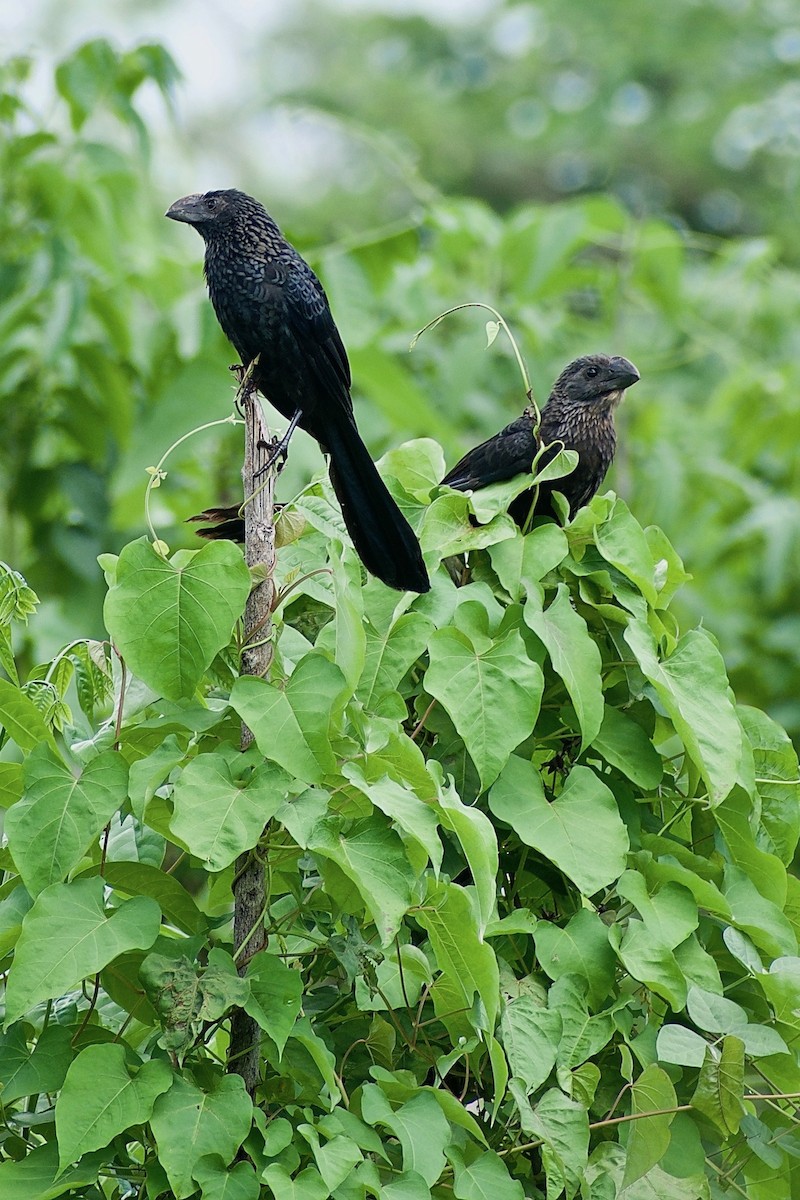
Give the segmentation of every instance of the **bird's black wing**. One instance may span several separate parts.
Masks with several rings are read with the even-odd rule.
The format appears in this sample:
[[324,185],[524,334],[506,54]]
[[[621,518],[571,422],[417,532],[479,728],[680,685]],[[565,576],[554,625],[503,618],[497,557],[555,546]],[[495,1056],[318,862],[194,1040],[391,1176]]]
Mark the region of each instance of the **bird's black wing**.
[[521,474],[530,472],[536,449],[536,442],[533,435],[533,420],[525,415],[508,425],[496,435],[468,452],[441,481],[457,490],[479,489],[493,483],[507,480]]
[[306,357],[306,362],[327,399],[344,408],[351,416],[353,411],[350,394],[351,374],[346,351],[332,315],[324,289],[311,268],[299,256],[284,284],[287,311],[292,330]]

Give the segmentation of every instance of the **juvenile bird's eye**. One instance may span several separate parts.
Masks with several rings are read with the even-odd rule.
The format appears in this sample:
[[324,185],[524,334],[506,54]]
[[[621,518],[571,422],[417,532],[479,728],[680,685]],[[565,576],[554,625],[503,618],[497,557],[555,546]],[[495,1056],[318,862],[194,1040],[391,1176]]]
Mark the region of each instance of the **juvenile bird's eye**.
[[217,201],[216,197],[207,197],[206,203],[207,207],[211,210],[215,209],[217,205]]
[[599,373],[599,369],[597,366],[593,365],[586,368],[585,372],[586,378],[592,378],[596,377]]

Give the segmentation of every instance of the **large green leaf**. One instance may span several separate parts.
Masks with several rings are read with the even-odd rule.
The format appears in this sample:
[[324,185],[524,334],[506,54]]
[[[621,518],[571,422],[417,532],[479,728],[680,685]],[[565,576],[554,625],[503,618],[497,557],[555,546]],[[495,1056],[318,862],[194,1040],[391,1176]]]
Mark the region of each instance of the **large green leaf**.
[[[319,652],[310,652],[300,659],[285,686],[285,695],[297,719],[304,738],[323,769],[328,772],[336,770],[336,759],[330,744],[332,728],[339,719],[347,701],[352,693],[352,686],[345,678],[342,669]],[[363,628],[360,619],[358,629]]]
[[594,527],[594,541],[603,558],[614,566],[638,588],[649,604],[655,606],[657,602],[652,554],[644,531],[627,506],[619,497],[615,497],[608,519]]
[[273,954],[261,952],[254,955],[248,963],[246,977],[250,985],[250,994],[244,1005],[246,1010],[273,1039],[280,1055],[300,1013],[303,990],[303,981],[299,972],[291,968]]
[[157,743],[152,752],[131,764],[128,783],[129,795],[134,813],[139,821],[143,820],[146,806],[171,773],[186,757],[186,738],[179,739],[174,733],[170,733]]
[[327,1187],[332,1190],[341,1186],[358,1163],[363,1161],[364,1157],[358,1145],[351,1138],[337,1134],[325,1143],[321,1142],[317,1131],[310,1125],[303,1123],[298,1130],[308,1143],[321,1176]]
[[[187,889],[173,876],[148,863],[122,860],[107,861],[103,867],[102,875],[107,884],[121,894],[150,896],[157,902],[165,919],[186,932],[195,934],[206,932],[209,921],[200,910]],[[101,872],[99,863],[82,874],[89,875]]]
[[53,1142],[37,1146],[25,1157],[18,1161],[8,1159],[0,1164],[0,1194],[4,1200],[53,1200],[75,1189],[83,1190],[94,1184],[98,1177],[98,1173],[107,1156],[101,1153],[88,1155],[79,1163],[63,1173],[60,1166],[57,1145]]
[[314,825],[308,838],[308,849],[332,860],[356,886],[379,931],[382,946],[388,944],[396,935],[403,917],[411,905],[416,878],[399,836],[381,819],[374,817],[364,818],[346,827],[336,817],[325,817]]
[[606,999],[613,985],[616,967],[616,959],[608,939],[608,928],[596,913],[583,908],[563,926],[543,920],[538,922],[534,934],[537,958],[544,972],[554,981],[568,974],[578,975],[587,982],[589,998],[596,1006]]
[[785,865],[791,863],[800,835],[800,805],[798,801],[798,763],[797,754],[787,733],[765,713],[748,706],[740,706],[738,710],[741,722],[752,747],[757,788],[761,801],[761,822],[769,839],[769,847]]
[[463,1152],[452,1145],[447,1149],[447,1156],[454,1170],[453,1193],[457,1200],[523,1200],[524,1190],[519,1180],[512,1177],[504,1160],[491,1150],[487,1150],[469,1155],[469,1161],[465,1161]]
[[758,974],[758,981],[775,1015],[776,1020],[796,1035],[800,1034],[800,957],[780,957],[770,965],[769,972]]
[[145,538],[128,544],[119,555],[115,582],[106,599],[104,612],[106,624],[113,641],[134,674],[160,694],[171,700],[191,696],[216,654],[229,643],[235,622],[241,616],[251,587],[250,575],[240,551],[232,543],[216,541],[193,553],[179,552],[171,562],[163,558]]
[[[677,1106],[676,1093],[670,1078],[662,1068],[655,1064],[650,1064],[639,1076],[633,1086],[631,1096],[631,1114],[641,1119],[633,1121],[627,1145],[627,1154],[623,1186],[627,1187],[646,1174],[654,1166],[660,1163],[670,1143],[670,1126],[676,1113],[670,1111]],[[643,1113],[659,1113],[645,1118]]]
[[693,1067],[699,1067],[703,1064],[708,1044],[700,1035],[682,1025],[664,1024],[659,1031],[656,1043],[657,1054],[660,1061]]
[[618,882],[618,893],[636,908],[650,933],[671,950],[686,940],[697,927],[699,919],[697,904],[688,889],[676,883],[666,883],[650,895],[644,878],[638,871],[628,870],[623,873]]
[[756,842],[752,825],[753,813],[752,799],[742,786],[736,785],[724,800],[714,810],[714,818],[724,838],[733,861],[757,886],[764,898],[781,910],[785,906],[788,886],[786,870],[782,861],[775,855],[761,848]]
[[415,914],[417,920],[429,934],[439,968],[448,979],[454,991],[459,995],[462,1007],[469,1012],[478,997],[485,1011],[489,1033],[493,1029],[497,1014],[499,998],[499,978],[497,960],[489,945],[480,939],[475,911],[466,892],[456,885],[440,882],[429,886],[425,904]]
[[590,769],[582,766],[573,767],[559,796],[550,804],[545,797],[540,776],[533,764],[517,757],[512,757],[491,792],[489,802],[494,815],[511,826],[524,843],[535,848],[556,865],[588,896],[616,880],[623,870],[629,845],[627,831],[621,819],[612,793]]
[[588,1114],[582,1105],[570,1099],[556,1088],[547,1091],[535,1106],[528,1130],[543,1139],[542,1158],[547,1180],[547,1200],[554,1200],[564,1191],[568,1200],[575,1196],[580,1186],[588,1156],[589,1138]]
[[495,640],[485,631],[485,609],[484,614],[484,630],[477,627],[467,633],[462,629],[450,627],[436,630],[430,638],[430,665],[425,675],[425,687],[444,707],[463,740],[479,774],[482,790],[491,785],[507,762],[511,753],[532,730],[539,708],[543,685],[541,668],[529,659],[519,629],[509,628]]
[[73,1032],[68,1026],[50,1024],[43,1030],[32,1051],[28,1046],[23,1023],[18,1023],[0,1035],[0,1092],[4,1106],[21,1097],[41,1093],[56,1093],[62,1085],[74,1053],[71,1044]]
[[361,567],[355,555],[348,553],[342,560],[335,552],[331,556],[334,568],[333,573],[335,612],[333,625],[335,633],[334,661],[341,674],[348,698],[353,694],[363,670],[365,660],[366,638],[364,623],[364,602],[361,587]]
[[443,848],[437,832],[438,827],[437,814],[434,807],[421,801],[411,789],[385,775],[373,781],[366,778],[362,764],[353,760],[343,766],[342,772],[347,779],[381,811],[393,821],[396,826],[408,838],[418,843],[438,874],[442,862]]
[[528,1094],[545,1082],[556,1063],[562,1029],[562,1021],[559,1013],[538,1005],[532,997],[524,994],[505,1004],[501,1024],[504,1048],[508,1059],[512,1075],[523,1082]]
[[[382,475],[387,475],[398,481],[407,492],[421,499],[427,499],[433,489],[443,477],[446,472],[444,453],[441,446],[432,438],[424,437],[407,441],[387,451],[379,460],[378,465]],[[445,433],[444,423],[441,427],[441,434]],[[434,410],[431,409],[428,415],[432,416]]]
[[737,1132],[744,1112],[743,1098],[744,1090],[744,1045],[740,1038],[728,1035],[722,1042],[721,1051],[708,1049],[695,1091],[692,1097],[692,1105],[710,1119],[726,1137]]
[[730,908],[732,922],[741,930],[748,934],[756,945],[772,955],[794,955],[797,951],[797,939],[791,922],[780,908],[761,893],[758,880],[754,881],[750,876],[733,864],[725,864],[723,891]]
[[307,1167],[292,1177],[278,1162],[269,1164],[262,1176],[276,1198],[281,1196],[281,1200],[327,1200],[329,1192],[316,1167]]
[[429,1186],[435,1183],[445,1165],[444,1149],[451,1139],[450,1127],[440,1107],[432,1095],[422,1091],[394,1111],[382,1090],[372,1084],[363,1088],[362,1116],[369,1124],[387,1127],[401,1144],[403,1171],[415,1171]]
[[498,542],[516,537],[518,532],[514,523],[506,513],[500,513],[485,525],[475,524],[472,518],[471,498],[462,493],[448,491],[437,496],[425,510],[424,517],[419,534],[421,548],[425,554],[434,553],[441,558],[493,545]]
[[[322,1094],[323,1102],[332,1109],[337,1103],[341,1094],[336,1074],[336,1059],[325,1042],[314,1030],[308,1017],[304,1016],[296,1021],[291,1032],[291,1042],[296,1041],[308,1054],[325,1085],[325,1089]],[[319,1093],[316,1087],[315,1096]]]
[[235,681],[230,696],[230,704],[253,733],[259,749],[266,758],[284,768],[290,775],[307,783],[320,782],[324,771],[314,755],[301,727],[291,702],[285,691],[260,678],[242,676]]
[[132,1071],[126,1061],[126,1050],[121,1044],[87,1046],[72,1062],[56,1103],[55,1118],[61,1169],[88,1152],[106,1146],[119,1134],[150,1119],[156,1098],[170,1088],[173,1078],[172,1071],[166,1059],[151,1059]]
[[195,1191],[192,1174],[199,1159],[205,1155],[218,1155],[227,1166],[241,1146],[250,1128],[252,1116],[252,1105],[240,1076],[230,1075],[215,1079],[209,1089],[201,1089],[188,1074],[174,1076],[172,1086],[156,1100],[150,1124],[158,1147],[159,1160],[166,1172],[176,1200],[184,1200]]
[[529,597],[524,609],[525,622],[541,640],[547,649],[553,668],[562,679],[575,709],[581,731],[582,747],[592,743],[598,734],[603,720],[604,708],[601,669],[601,656],[596,641],[590,636],[585,622],[572,605],[568,588],[563,582],[558,588],[554,599],[545,611]]
[[131,949],[148,949],[158,934],[161,915],[157,903],[147,896],[133,897],[107,916],[103,904],[104,885],[101,879],[85,879],[66,884],[54,884],[42,891],[24,920],[7,986],[6,1026],[40,1002],[67,993],[83,979],[97,973],[113,959]]
[[640,621],[632,621],[625,630],[624,636],[646,678],[651,682],[693,761],[705,780],[712,803],[718,804],[727,796],[736,781],[741,757],[742,731],[729,695],[729,686],[722,657],[709,635],[702,629],[692,630],[681,638],[672,654],[660,662],[655,638],[651,630]]
[[747,1013],[741,1006],[725,997],[705,990],[696,986],[689,987],[687,999],[687,1013],[697,1028],[717,1034],[726,1033],[734,1033],[741,1038],[748,1021]]
[[24,751],[30,751],[43,741],[54,745],[52,732],[33,701],[14,684],[8,680],[0,678],[0,728]]
[[16,762],[1,762],[0,767],[0,808],[7,809],[19,801],[23,793],[23,764]]
[[532,529],[524,538],[520,533],[516,538],[497,543],[489,548],[490,559],[501,583],[515,603],[521,600],[527,595],[541,596],[540,580],[563,561],[569,550],[566,536],[561,528],[550,522]]
[[607,1045],[614,1032],[613,1019],[608,1013],[590,1014],[587,1007],[585,983],[577,976],[564,975],[551,986],[548,996],[548,1007],[560,1016],[562,1024],[562,1035],[558,1048],[557,1065],[571,1070],[583,1064]]
[[77,864],[91,843],[126,799],[128,768],[120,754],[110,749],[90,761],[78,778],[46,744],[37,747],[25,761],[25,795],[7,814],[5,828],[15,863],[29,892],[35,896],[52,883],[62,881]]
[[203,1155],[192,1169],[192,1174],[195,1181],[200,1184],[202,1191],[202,1200],[259,1200],[261,1189],[254,1169],[251,1163],[244,1161],[237,1162],[232,1166],[228,1166],[219,1155]]
[[32,906],[33,901],[21,882],[9,890],[5,898],[0,901],[0,952],[4,956],[12,949],[18,940],[21,932],[23,918]]
[[759,1157],[757,1152],[749,1154],[743,1166],[744,1180],[748,1200],[793,1200],[796,1192],[796,1173],[789,1155],[785,1153],[781,1155],[779,1163],[770,1153],[772,1138],[764,1151],[754,1138],[747,1149],[758,1147],[764,1157]]
[[617,923],[609,929],[609,939],[627,972],[635,979],[646,985],[669,1002],[674,1011],[680,1011],[685,1006],[687,993],[687,979],[670,946],[650,927],[643,921],[629,918],[625,927]]
[[292,781],[283,769],[270,762],[261,763],[244,779],[235,777],[236,761],[223,747],[220,752],[198,755],[184,769],[174,785],[173,798],[174,809],[170,826],[178,840],[184,845],[213,872],[220,871],[237,859],[238,855],[256,845],[267,823],[286,800]]
[[[658,887],[670,882],[679,883],[692,894],[697,905],[726,920],[730,919],[730,907],[722,893],[711,878],[719,878],[719,871],[711,870],[707,861],[677,845],[673,840],[643,833],[641,841],[648,849],[635,855],[638,867],[644,875],[649,889],[655,892]],[[654,859],[653,853],[661,853],[664,858]],[[676,852],[681,855],[681,861],[676,856]]]
[[482,939],[487,926],[496,908],[496,883],[498,868],[498,848],[496,834],[491,821],[479,808],[462,804],[454,789],[442,789],[440,800],[440,810],[443,827],[453,831],[458,839],[470,869],[479,913],[479,933]]
[[364,667],[358,685],[357,694],[367,709],[374,709],[377,702],[385,695],[395,690],[406,673],[425,650],[434,627],[433,622],[421,613],[406,612],[384,630],[378,630],[370,622],[365,625],[366,642]]
[[601,728],[592,741],[592,747],[600,753],[607,763],[615,767],[634,783],[648,791],[657,787],[663,776],[662,760],[643,728],[621,710],[608,706],[604,710]]

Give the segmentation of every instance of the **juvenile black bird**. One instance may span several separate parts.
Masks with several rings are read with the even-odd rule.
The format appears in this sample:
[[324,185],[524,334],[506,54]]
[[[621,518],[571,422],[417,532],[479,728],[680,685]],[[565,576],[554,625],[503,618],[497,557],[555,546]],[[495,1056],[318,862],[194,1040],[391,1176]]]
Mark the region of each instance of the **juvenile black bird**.
[[[552,491],[560,491],[568,501],[570,518],[596,494],[613,460],[616,446],[614,411],[625,390],[639,380],[638,371],[628,359],[601,354],[592,354],[572,361],[559,376],[542,411],[538,440],[534,436],[534,412],[529,409],[493,437],[468,452],[441,481],[458,491],[478,490],[492,483],[507,480],[530,471],[540,442],[546,447],[537,463],[537,469],[544,467],[562,447],[578,451],[579,459],[575,469],[567,476],[538,485],[534,514],[552,512]],[[518,496],[509,507],[510,516],[522,527],[529,516],[535,493],[530,489]]]
[[286,241],[274,220],[257,200],[235,189],[186,196],[172,204],[166,216],[194,226],[206,242],[204,270],[213,307],[223,330],[246,366],[260,356],[252,377],[258,389],[290,423],[287,438],[297,424],[313,436],[330,459],[330,476],[349,534],[366,569],[396,589],[426,592],[430,586],[417,539],[387,490],[357,430],[350,391],[351,379],[348,359],[320,281],[298,252]]

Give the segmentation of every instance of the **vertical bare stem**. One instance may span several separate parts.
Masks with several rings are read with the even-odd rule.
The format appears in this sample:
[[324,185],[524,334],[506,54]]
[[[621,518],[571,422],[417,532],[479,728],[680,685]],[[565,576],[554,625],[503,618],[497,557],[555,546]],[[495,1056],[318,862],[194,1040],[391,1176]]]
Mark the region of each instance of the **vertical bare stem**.
[[[271,616],[274,594],[273,572],[275,563],[274,474],[270,471],[264,486],[255,488],[255,493],[244,509],[246,562],[250,568],[263,563],[265,578],[251,593],[246,606],[241,673],[263,677],[268,673],[272,657]],[[238,965],[239,973],[245,974],[248,959],[264,948],[265,873],[263,864],[255,854],[246,853],[238,860],[234,891],[234,947],[236,951],[247,943]],[[245,377],[240,398],[245,420],[245,452],[242,472],[245,496],[249,497],[254,491],[253,480],[268,459],[270,438],[257,393]],[[243,1009],[235,1009],[232,1019],[228,1069],[241,1075],[252,1097],[259,1081],[259,1026]],[[246,750],[253,741],[252,731],[242,724],[241,750]]]

